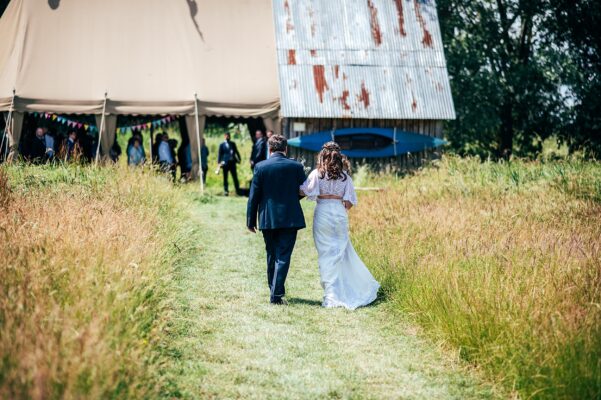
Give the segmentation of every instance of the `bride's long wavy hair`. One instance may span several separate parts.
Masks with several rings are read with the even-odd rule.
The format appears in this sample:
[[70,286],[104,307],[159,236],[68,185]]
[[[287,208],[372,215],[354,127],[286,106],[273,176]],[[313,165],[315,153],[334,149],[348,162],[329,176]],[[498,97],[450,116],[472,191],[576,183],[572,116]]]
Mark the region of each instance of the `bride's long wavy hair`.
[[351,167],[347,157],[342,154],[339,146],[335,141],[331,141],[324,144],[318,156],[317,165],[317,169],[321,179],[336,180],[342,178],[344,182],[347,178],[347,176],[351,171]]

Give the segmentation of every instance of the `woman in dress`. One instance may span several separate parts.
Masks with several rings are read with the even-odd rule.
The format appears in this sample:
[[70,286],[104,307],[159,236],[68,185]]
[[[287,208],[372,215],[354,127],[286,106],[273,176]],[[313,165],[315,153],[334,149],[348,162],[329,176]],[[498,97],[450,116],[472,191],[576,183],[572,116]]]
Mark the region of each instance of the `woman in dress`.
[[318,201],[314,212],[313,231],[314,240],[318,253],[318,260],[322,286],[324,290],[323,307],[342,307],[353,309],[369,304],[375,300],[380,286],[356,253],[350,241],[349,234],[347,210],[358,203],[352,180],[349,174],[349,164],[346,157],[342,155],[338,144],[334,142],[327,142],[319,153],[317,168],[310,173],[300,190],[309,200]]

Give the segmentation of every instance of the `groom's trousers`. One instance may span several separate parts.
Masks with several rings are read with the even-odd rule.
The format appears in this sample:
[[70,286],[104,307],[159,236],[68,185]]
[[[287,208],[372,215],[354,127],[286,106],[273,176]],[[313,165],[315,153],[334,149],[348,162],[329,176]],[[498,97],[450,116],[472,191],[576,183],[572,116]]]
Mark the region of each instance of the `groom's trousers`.
[[287,229],[270,229],[262,230],[262,232],[266,248],[267,258],[267,278],[270,291],[270,298],[271,302],[279,302],[285,294],[285,281],[289,269],[292,252],[296,241],[297,233],[297,228]]

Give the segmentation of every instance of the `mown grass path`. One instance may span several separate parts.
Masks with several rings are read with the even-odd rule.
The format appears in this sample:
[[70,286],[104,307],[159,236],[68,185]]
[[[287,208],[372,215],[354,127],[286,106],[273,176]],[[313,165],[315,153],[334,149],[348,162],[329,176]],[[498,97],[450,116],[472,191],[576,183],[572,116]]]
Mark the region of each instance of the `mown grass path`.
[[[400,398],[406,399],[492,398],[491,391],[467,372],[442,355],[437,348],[415,335],[407,324],[391,319],[384,302],[352,312],[339,309],[323,309],[319,306],[322,294],[310,228],[299,234],[287,283],[288,306],[273,306],[268,303],[262,236],[249,234],[244,228],[245,200],[234,198],[215,198],[190,210],[191,218],[200,230],[197,252],[179,273],[181,313],[178,317],[186,326],[173,344],[180,358],[177,382],[185,397],[200,398]],[[305,204],[307,221],[312,218],[312,206]]]

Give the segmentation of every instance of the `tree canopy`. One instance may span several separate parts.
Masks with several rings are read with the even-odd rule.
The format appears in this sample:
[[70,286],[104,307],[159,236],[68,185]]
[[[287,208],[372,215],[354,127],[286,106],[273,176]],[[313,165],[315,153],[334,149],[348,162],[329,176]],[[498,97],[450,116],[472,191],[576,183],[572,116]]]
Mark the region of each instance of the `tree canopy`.
[[552,135],[569,144],[571,150],[586,149],[589,155],[601,155],[600,118],[601,98],[598,94],[601,88],[600,36],[601,8],[595,0],[572,1],[568,0],[439,0],[437,4],[458,119],[448,124],[447,133],[455,151],[461,154],[476,154],[481,156],[504,157],[514,154],[524,156],[536,154],[540,150],[542,140]]

